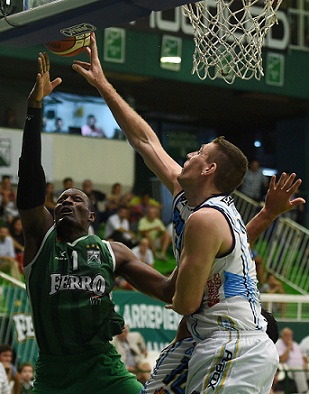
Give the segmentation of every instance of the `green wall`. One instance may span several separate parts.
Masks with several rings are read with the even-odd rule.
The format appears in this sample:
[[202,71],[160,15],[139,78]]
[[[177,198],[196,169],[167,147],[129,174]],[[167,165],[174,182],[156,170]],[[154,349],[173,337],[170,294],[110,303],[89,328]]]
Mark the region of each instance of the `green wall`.
[[[253,79],[246,81],[237,79],[233,85],[229,85],[225,82],[217,79],[213,81],[207,79],[202,81],[195,75],[191,75],[192,61],[192,55],[194,47],[192,36],[183,38],[182,47],[182,61],[180,71],[173,71],[160,68],[160,59],[162,35],[157,33],[142,31],[134,31],[129,28],[126,31],[126,40],[125,63],[120,63],[102,62],[106,71],[109,71],[155,77],[207,85],[218,86],[242,90],[257,91],[272,94],[276,94],[300,98],[309,99],[309,74],[306,67],[309,63],[309,52],[305,52],[293,50],[283,53],[285,60],[284,69],[285,78],[284,85],[280,87],[267,85],[264,76],[260,82]],[[39,51],[46,50],[44,45],[25,48],[14,48],[7,46],[0,46],[0,56],[6,56],[20,59],[33,60],[37,55]],[[59,56],[51,54],[50,56],[55,64],[71,66],[72,62],[72,58],[63,58]],[[97,31],[97,37],[100,57],[103,58],[103,51],[104,31]],[[267,50],[263,51],[263,65],[266,72],[266,56]]]

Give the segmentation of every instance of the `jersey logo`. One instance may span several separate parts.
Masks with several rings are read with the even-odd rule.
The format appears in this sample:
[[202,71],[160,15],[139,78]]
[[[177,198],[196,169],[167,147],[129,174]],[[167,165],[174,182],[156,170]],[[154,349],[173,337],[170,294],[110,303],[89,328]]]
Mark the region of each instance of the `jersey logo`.
[[230,195],[228,195],[224,197],[221,201],[225,203],[226,205],[230,206],[234,201],[232,196]]
[[84,291],[88,292],[93,293],[92,296],[102,296],[105,292],[106,287],[105,280],[102,275],[97,275],[93,277],[86,275],[62,275],[57,273],[55,274],[51,274],[51,287],[49,295],[53,295],[59,292],[59,291],[74,290]]
[[209,382],[207,388],[212,388],[213,390],[214,391],[223,385],[223,381],[226,376],[226,374],[228,366],[229,361],[232,360],[233,356],[232,352],[231,352],[226,349],[225,349],[224,353],[221,359],[219,359],[214,367],[214,371],[210,377]]
[[60,251],[60,253],[56,256],[55,257],[56,260],[61,260],[59,261],[67,260],[66,253],[66,251]]
[[91,266],[100,266],[101,264],[101,260],[100,255],[101,255],[99,246],[95,244],[90,244],[92,245],[87,245],[87,264]]

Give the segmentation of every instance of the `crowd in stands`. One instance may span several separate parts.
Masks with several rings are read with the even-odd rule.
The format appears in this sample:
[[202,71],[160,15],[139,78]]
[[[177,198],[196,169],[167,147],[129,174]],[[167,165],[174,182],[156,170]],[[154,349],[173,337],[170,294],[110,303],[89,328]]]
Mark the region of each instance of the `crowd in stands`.
[[118,335],[113,338],[112,342],[120,356],[128,371],[135,374],[140,382],[144,384],[150,378],[150,374],[152,367],[147,357],[147,351],[145,341],[142,335],[138,331],[132,332],[130,331],[128,326],[126,324],[121,334]]
[[[168,252],[170,251],[172,240],[170,228],[163,223],[161,216],[161,203],[152,198],[148,191],[144,191],[137,196],[129,192],[123,194],[122,185],[118,182],[114,183],[108,193],[95,188],[91,179],[85,179],[82,183],[80,189],[89,197],[96,215],[96,219],[88,232],[99,235],[103,239],[121,242],[128,246],[143,262],[153,266],[155,259],[166,261]],[[3,174],[0,186],[0,271],[7,273],[17,280],[22,280],[23,268],[23,256],[24,244],[22,224],[16,206],[16,188],[12,185],[10,176]],[[45,206],[53,216],[57,200],[62,191],[75,186],[74,180],[70,177],[63,178],[62,189],[56,191],[52,182],[46,182],[46,195]],[[119,288],[127,288],[127,284],[122,283],[122,279],[118,278]]]
[[2,344],[0,346],[0,394],[30,394],[32,391],[32,384],[34,376],[34,367],[32,363],[25,362],[20,365],[17,370],[13,361],[14,356],[14,352],[10,345]]

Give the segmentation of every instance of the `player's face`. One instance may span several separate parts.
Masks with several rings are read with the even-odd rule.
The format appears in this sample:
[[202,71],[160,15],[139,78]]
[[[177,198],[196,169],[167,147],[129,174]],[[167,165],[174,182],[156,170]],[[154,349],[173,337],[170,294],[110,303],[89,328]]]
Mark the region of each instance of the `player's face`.
[[184,164],[183,169],[178,178],[179,183],[183,186],[188,183],[189,184],[196,181],[203,171],[207,165],[207,160],[209,153],[213,147],[211,143],[209,144],[202,145],[199,151],[195,151],[187,154],[187,159]]
[[93,222],[94,218],[94,213],[90,211],[89,206],[89,200],[87,196],[81,191],[77,189],[68,189],[63,192],[58,199],[56,204],[55,211],[55,220],[57,225],[61,224],[78,225],[86,229],[88,228],[89,222]]

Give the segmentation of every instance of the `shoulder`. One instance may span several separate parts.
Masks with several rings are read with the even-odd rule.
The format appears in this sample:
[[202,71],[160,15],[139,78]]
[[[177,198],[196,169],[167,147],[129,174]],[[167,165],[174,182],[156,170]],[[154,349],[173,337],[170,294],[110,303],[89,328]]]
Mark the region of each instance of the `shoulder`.
[[137,260],[137,258],[130,248],[119,242],[109,242],[109,244],[114,254],[115,260],[116,269],[119,268],[129,262],[135,260]]
[[9,244],[13,244],[13,239],[11,235],[8,235],[5,240],[6,243]]
[[[187,221],[185,228],[185,240],[191,242],[195,245],[199,245],[204,248],[211,242],[215,245],[222,242],[223,240],[230,241],[230,228],[228,223],[224,215],[219,211],[215,209],[209,208],[203,208],[191,214]],[[207,239],[207,242],[204,240]]]
[[224,217],[223,213],[216,209],[209,207],[202,207],[202,208],[196,211],[191,214],[187,221],[187,226],[204,225],[202,226],[210,227],[216,225],[217,221],[222,222],[226,222],[225,215]]

